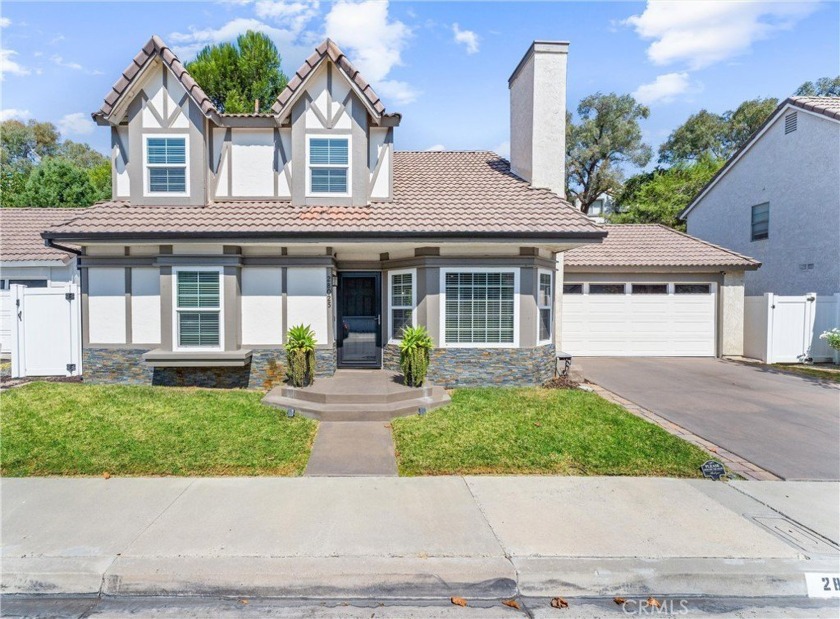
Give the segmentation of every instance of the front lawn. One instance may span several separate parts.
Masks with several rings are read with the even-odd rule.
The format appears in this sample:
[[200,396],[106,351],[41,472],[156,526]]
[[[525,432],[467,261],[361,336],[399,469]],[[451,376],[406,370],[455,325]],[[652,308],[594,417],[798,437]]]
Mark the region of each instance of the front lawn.
[[450,406],[419,416],[396,419],[392,422],[400,475],[494,474],[626,475],[700,477],[699,466],[710,457],[700,449],[633,415],[593,393],[576,390],[482,388],[455,390]]
[[0,397],[0,473],[5,476],[74,475],[225,475],[299,475],[305,468],[317,426],[317,422],[299,417],[287,418],[284,412],[260,405],[262,393],[157,387],[69,384],[38,382],[5,391]]

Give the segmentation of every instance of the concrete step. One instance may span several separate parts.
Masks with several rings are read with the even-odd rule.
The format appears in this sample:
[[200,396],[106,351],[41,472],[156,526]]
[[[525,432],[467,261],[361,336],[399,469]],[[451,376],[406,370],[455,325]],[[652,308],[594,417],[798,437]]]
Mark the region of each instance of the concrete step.
[[360,401],[358,397],[350,401],[337,401],[321,402],[286,396],[283,392],[284,388],[275,388],[266,395],[262,401],[266,405],[287,410],[292,409],[298,414],[323,421],[344,422],[369,421],[388,421],[394,418],[418,413],[420,409],[430,410],[449,403],[451,398],[443,387],[429,387],[423,391],[429,395],[389,402],[379,401],[375,396],[370,399],[374,401]]
[[375,390],[367,389],[367,384],[355,385],[346,383],[338,385],[332,384],[323,384],[330,379],[318,379],[311,387],[300,388],[281,386],[274,389],[280,389],[280,395],[287,398],[316,403],[340,403],[381,404],[401,402],[424,397],[433,397],[433,386],[426,386],[418,388],[408,387],[398,383],[377,385]]

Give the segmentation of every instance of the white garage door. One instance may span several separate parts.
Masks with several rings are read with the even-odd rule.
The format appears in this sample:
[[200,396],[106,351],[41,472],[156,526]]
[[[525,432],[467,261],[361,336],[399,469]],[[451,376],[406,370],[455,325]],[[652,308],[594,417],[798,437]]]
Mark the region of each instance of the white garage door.
[[562,300],[562,349],[567,353],[580,356],[715,356],[717,289],[715,283],[631,283],[626,281],[613,283],[597,282],[565,285]]

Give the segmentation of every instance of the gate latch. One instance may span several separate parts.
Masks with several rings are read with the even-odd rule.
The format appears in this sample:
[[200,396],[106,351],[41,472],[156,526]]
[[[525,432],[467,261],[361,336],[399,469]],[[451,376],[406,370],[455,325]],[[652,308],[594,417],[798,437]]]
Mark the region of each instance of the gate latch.
[[76,370],[76,364],[74,363],[68,363],[67,365],[66,363],[66,368],[67,372],[75,372]]
[[71,301],[75,299],[75,293],[69,292],[71,293],[65,293],[65,298],[67,301]]

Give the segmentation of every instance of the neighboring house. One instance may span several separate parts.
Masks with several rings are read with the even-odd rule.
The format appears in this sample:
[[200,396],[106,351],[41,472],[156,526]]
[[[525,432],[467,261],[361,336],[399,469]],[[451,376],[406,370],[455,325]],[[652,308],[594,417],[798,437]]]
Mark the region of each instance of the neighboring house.
[[[609,216],[617,212],[617,209],[614,197],[607,193],[602,193],[590,206],[587,215],[591,219],[597,223],[605,223]],[[581,201],[577,198],[574,203],[577,208],[581,210]]]
[[694,236],[754,257],[762,262],[762,269],[746,275],[746,294],[751,296],[772,293],[783,295],[799,295],[816,292],[820,296],[840,292],[840,97],[793,97],[783,101],[769,118],[733,156],[680,215],[687,221],[687,231]]
[[14,284],[35,288],[59,286],[78,281],[75,254],[46,246],[40,234],[44,229],[67,220],[77,210],[44,208],[1,208],[0,213],[0,352],[5,356],[10,353],[10,321],[12,313],[9,303],[9,287]]
[[[564,199],[565,105],[567,43],[534,42],[509,79],[511,110],[511,162],[489,152],[395,152],[392,144],[402,116],[391,112],[333,42],[326,40],[295,74],[268,114],[221,115],[167,46],[154,36],[120,77],[93,118],[112,131],[114,200],[91,207],[84,215],[44,231],[44,239],[81,246],[85,380],[217,386],[262,386],[270,359],[285,360],[283,346],[289,326],[309,323],[316,333],[318,372],[328,376],[338,367],[398,369],[399,339],[404,325],[424,325],[435,342],[429,378],[440,385],[540,383],[554,374],[555,351],[563,347],[560,319],[563,251],[601,242],[608,233]],[[717,309],[719,282],[737,299],[743,270],[756,265],[746,261],[718,267],[718,256],[732,254],[719,249],[703,258],[699,278],[669,276],[667,282],[712,282],[706,294]],[[619,266],[624,281],[649,281],[648,270]],[[642,239],[629,253],[658,253],[658,247]],[[701,354],[740,354],[711,344]],[[651,303],[670,303],[669,294],[652,294]],[[687,270],[680,259],[659,272]],[[741,329],[741,322],[723,317],[724,328]],[[706,318],[715,326],[727,303]],[[740,339],[740,331],[723,341]]]

